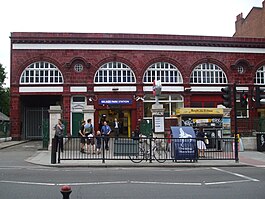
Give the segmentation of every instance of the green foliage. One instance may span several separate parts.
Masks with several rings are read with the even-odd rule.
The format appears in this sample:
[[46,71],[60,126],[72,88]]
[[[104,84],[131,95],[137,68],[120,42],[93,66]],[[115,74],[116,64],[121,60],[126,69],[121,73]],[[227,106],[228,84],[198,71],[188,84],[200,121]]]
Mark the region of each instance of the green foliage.
[[5,88],[3,87],[5,79],[6,79],[6,74],[5,69],[0,62],[0,111],[9,116],[10,102],[9,103],[10,99],[10,90],[9,88]]
[[6,78],[6,74],[5,69],[0,62],[0,91],[3,87],[3,85]]
[[9,116],[10,104],[10,89],[8,88],[3,88],[5,89],[1,90],[0,95],[0,100],[1,98],[0,105],[0,111],[6,115]]

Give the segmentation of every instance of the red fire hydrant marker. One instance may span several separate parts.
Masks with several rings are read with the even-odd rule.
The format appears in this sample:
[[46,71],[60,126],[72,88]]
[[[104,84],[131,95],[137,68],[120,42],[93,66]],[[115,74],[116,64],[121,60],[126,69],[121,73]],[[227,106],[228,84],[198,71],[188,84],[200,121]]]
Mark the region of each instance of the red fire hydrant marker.
[[69,185],[65,185],[61,187],[61,192],[63,196],[63,199],[70,199],[70,195],[72,191],[70,186]]

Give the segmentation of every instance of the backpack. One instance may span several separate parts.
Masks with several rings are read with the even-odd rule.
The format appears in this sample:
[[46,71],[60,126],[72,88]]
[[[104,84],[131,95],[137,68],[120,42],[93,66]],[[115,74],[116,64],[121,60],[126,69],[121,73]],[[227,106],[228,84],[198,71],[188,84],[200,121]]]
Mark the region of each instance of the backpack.
[[85,126],[85,134],[92,134],[93,133],[92,129],[93,131],[93,126],[91,123],[90,126]]

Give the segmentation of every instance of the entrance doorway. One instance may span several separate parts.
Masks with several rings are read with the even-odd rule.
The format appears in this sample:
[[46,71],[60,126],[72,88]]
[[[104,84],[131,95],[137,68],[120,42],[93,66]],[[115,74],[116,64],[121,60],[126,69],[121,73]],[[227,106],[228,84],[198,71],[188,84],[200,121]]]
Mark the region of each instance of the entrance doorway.
[[61,100],[61,96],[39,95],[41,96],[28,95],[26,96],[21,96],[21,100],[22,124],[21,122],[22,128],[22,138],[25,139],[37,139],[35,140],[43,139],[48,134],[48,130],[43,127],[49,125],[49,114],[48,109],[49,111],[50,106],[58,104],[60,104]]
[[109,109],[105,110],[100,110],[99,113],[99,129],[102,121],[106,120],[111,128],[112,130],[114,127],[114,119],[117,118],[121,125],[120,134],[120,136],[125,137],[130,137],[131,133],[131,114],[130,110]]
[[81,121],[82,121],[84,117],[83,113],[76,112],[78,113],[72,113],[72,136],[78,136],[80,125],[81,127]]

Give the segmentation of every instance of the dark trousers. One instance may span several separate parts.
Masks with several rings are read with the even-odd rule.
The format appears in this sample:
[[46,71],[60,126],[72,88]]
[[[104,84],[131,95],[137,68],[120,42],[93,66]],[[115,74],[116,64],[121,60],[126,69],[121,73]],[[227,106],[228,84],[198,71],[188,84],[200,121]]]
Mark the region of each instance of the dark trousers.
[[116,137],[116,140],[119,136],[120,131],[119,128],[114,128],[115,139]]
[[108,150],[109,148],[109,144],[108,146],[109,142],[109,138],[110,140],[109,135],[104,135],[103,138],[105,145],[105,149]]
[[63,137],[59,137],[55,135],[54,139],[55,137],[55,143],[56,153],[58,149],[59,146],[60,152],[63,152]]
[[96,148],[99,149],[101,148],[101,137],[96,137]]

